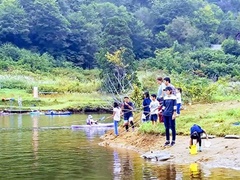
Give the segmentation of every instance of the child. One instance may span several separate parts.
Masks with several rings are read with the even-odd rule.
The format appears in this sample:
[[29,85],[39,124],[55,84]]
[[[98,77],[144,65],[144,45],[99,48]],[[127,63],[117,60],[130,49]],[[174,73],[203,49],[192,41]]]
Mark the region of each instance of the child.
[[180,88],[176,88],[176,99],[177,103],[176,101],[177,105],[177,111],[176,109],[177,113],[177,116],[181,115],[180,114],[181,103],[182,103],[181,99],[182,89]]
[[[172,146],[175,144],[176,134],[175,122],[176,114],[176,96],[172,94],[172,88],[169,86],[165,88],[166,96],[164,97],[162,110],[163,112],[163,116],[165,128],[166,136],[166,142],[164,146],[168,146],[168,145]],[[172,133],[172,141],[170,145],[170,134],[169,130],[171,129]]]
[[125,127],[127,132],[128,132],[129,124],[130,121],[130,124],[133,130],[134,130],[133,115],[133,104],[134,103],[130,102],[129,97],[125,96],[127,97],[124,97],[124,102],[122,106],[122,110],[124,114],[123,117],[124,115],[124,127]]
[[158,111],[159,103],[156,98],[156,94],[152,94],[151,96],[151,100],[152,100],[149,106],[150,108],[150,114],[151,114],[150,118],[152,122],[153,125],[155,125],[158,118]]
[[114,106],[113,111],[113,115],[112,115],[114,123],[114,132],[117,137],[118,135],[118,123],[120,120],[121,113],[121,109],[116,101],[115,103],[114,101],[113,108]]
[[207,139],[208,139],[208,136],[205,130],[202,129],[199,125],[195,124],[190,128],[190,139],[191,137],[190,142],[190,149],[193,144],[193,139],[196,139],[197,140],[196,144],[199,143],[199,146],[198,151],[200,152],[202,151],[201,144],[201,136],[203,132],[205,134]]
[[160,103],[159,101],[159,105],[158,112],[159,112],[158,115],[159,123],[163,123],[164,121],[163,120],[162,109],[162,105],[163,101],[161,101]]
[[149,106],[151,102],[151,100],[149,96],[149,93],[147,92],[144,93],[143,108],[143,113],[145,118],[143,120],[144,122],[149,120],[150,112],[150,107]]
[[97,124],[97,119],[96,121],[94,120],[93,119],[92,115],[88,115],[88,118],[86,120],[87,125]]

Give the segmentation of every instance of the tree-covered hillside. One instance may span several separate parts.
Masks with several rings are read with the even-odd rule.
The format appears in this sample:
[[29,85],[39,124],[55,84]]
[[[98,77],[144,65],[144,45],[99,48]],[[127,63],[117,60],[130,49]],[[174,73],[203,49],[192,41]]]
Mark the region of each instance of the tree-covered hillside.
[[[6,42],[11,50],[13,49],[10,43],[19,48],[28,50],[34,53],[50,55],[54,60],[50,62],[49,66],[58,65],[64,62],[71,62],[76,66],[85,69],[91,69],[96,67],[107,68],[103,65],[106,60],[106,53],[115,53],[124,47],[123,59],[125,64],[135,66],[137,61],[147,59],[148,68],[153,67],[180,72],[190,70],[192,73],[204,76],[211,77],[226,75],[237,76],[240,69],[238,64],[239,60],[240,45],[235,40],[237,35],[240,31],[240,1],[236,0],[133,0],[45,0],[0,0],[0,42],[6,50]],[[211,44],[222,44],[223,48],[223,52],[210,52],[209,48]],[[9,60],[18,61],[22,60],[10,50],[7,55]],[[0,52],[1,57],[0,61],[6,60],[6,54]],[[31,59],[34,61],[42,61],[37,64],[46,63],[40,59]],[[4,70],[5,65],[0,66]],[[166,65],[171,63],[175,65]],[[232,66],[228,69],[229,64]]]

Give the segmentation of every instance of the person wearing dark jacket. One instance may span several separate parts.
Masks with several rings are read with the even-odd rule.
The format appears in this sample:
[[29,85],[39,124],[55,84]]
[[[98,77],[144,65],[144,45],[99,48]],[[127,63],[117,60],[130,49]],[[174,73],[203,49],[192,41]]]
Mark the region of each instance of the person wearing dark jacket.
[[151,102],[150,96],[148,92],[145,92],[144,95],[143,105],[142,103],[143,107],[143,113],[145,117],[146,118],[142,121],[148,121],[149,120],[150,112],[150,107],[149,106]]
[[208,136],[205,130],[200,127],[199,125],[195,124],[190,128],[190,139],[191,137],[190,142],[190,148],[193,144],[193,140],[195,139],[197,140],[196,144],[199,143],[199,146],[198,151],[201,152],[202,150],[201,145],[202,141],[201,140],[201,135],[204,133],[205,134],[207,139],[208,139]]
[[[172,94],[172,88],[169,86],[168,85],[165,89],[166,95],[164,98],[163,102],[162,111],[163,118],[165,127],[166,137],[166,141],[164,146],[172,146],[175,144],[176,136],[175,120],[176,116],[176,96]],[[172,140],[170,144],[170,141],[170,128],[172,132]]]

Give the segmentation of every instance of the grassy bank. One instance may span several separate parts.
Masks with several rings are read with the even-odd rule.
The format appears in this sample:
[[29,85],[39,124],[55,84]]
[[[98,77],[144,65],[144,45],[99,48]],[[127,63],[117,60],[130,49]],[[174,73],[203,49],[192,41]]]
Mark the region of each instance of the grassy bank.
[[[44,95],[45,94],[40,94],[38,99],[33,98],[33,94],[28,93],[24,90],[0,89],[1,100],[0,102],[0,109],[7,109],[11,108],[15,109],[19,109],[18,99],[21,98],[22,100],[22,109],[30,109],[28,110],[34,109],[47,110],[51,109],[58,110],[71,109],[77,111],[81,111],[87,108],[92,109],[102,108],[109,107],[109,103],[111,100],[110,96],[105,95],[97,93],[98,92],[88,93],[59,93]],[[12,101],[2,101],[2,99],[6,99],[4,98],[10,98],[15,99]]]
[[[208,134],[214,135],[222,137],[228,134],[240,135],[240,126],[234,126],[233,123],[236,122],[240,122],[240,101],[237,100],[233,101],[209,104],[198,104],[190,106],[187,106],[185,110],[183,110],[181,116],[176,119],[177,133],[179,135],[189,135],[190,128],[193,124],[197,124],[206,130]],[[141,123],[139,129],[139,133],[161,134],[163,135],[165,131],[163,124],[156,124],[158,125],[153,127],[151,123]]]

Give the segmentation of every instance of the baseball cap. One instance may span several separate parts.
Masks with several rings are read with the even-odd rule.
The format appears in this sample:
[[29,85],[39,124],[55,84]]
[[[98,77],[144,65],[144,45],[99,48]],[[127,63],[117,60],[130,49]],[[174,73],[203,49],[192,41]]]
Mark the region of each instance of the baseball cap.
[[169,86],[167,86],[164,90],[164,91],[168,91],[166,90],[172,91],[172,88]]

